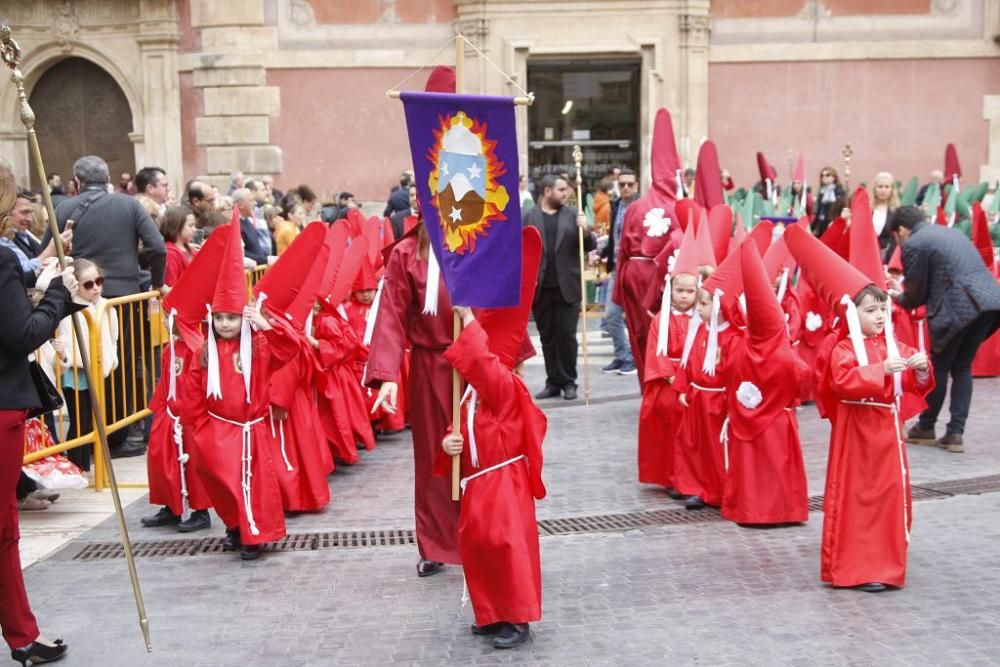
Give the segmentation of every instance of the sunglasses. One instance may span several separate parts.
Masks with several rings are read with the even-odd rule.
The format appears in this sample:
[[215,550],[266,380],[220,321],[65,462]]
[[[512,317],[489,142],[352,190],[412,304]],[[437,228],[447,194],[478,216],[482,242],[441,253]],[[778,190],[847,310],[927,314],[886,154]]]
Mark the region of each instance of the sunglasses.
[[619,187],[621,188],[628,187],[633,188],[637,186],[637,182],[619,182]]
[[821,173],[821,177],[833,177],[834,175],[834,174],[827,172],[823,172],[825,173]]
[[86,290],[92,290],[95,286],[102,287],[105,281],[103,277],[98,277],[97,279],[91,280],[86,281],[81,284],[82,288]]

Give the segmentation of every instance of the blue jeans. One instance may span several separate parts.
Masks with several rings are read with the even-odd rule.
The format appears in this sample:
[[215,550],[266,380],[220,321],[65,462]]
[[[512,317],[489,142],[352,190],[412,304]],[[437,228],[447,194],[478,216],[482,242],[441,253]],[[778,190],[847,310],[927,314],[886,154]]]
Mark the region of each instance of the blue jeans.
[[607,282],[607,298],[605,319],[607,330],[612,339],[614,351],[614,359],[624,364],[634,364],[633,358],[626,334],[622,307],[613,300],[614,287],[616,275],[612,273]]

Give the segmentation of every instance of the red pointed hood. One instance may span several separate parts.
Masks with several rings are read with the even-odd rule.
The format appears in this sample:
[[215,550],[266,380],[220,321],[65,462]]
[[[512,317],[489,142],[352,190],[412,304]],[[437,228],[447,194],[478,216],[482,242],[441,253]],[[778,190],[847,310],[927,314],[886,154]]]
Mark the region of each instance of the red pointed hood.
[[682,170],[682,163],[675,144],[675,136],[670,112],[665,108],[660,108],[655,118],[652,139],[651,156],[652,190],[656,192],[663,198],[676,201],[678,197],[677,186],[677,180],[678,172]]
[[716,263],[720,263],[728,253],[730,239],[733,229],[733,216],[732,209],[724,203],[713,205],[708,215],[708,227],[710,228]]
[[776,184],[777,173],[774,167],[770,164],[765,156],[762,152],[757,152],[756,156],[761,183],[768,179],[772,180],[772,184]]
[[241,314],[248,303],[247,283],[243,260],[244,256],[240,228],[239,210],[235,206],[230,224],[217,229],[213,234],[224,234],[225,245],[219,264],[217,278],[211,304],[213,313],[236,313]]
[[685,233],[672,270],[671,275],[686,273],[698,276],[700,267],[705,266],[717,267],[717,262],[713,248],[711,227],[707,224],[697,228],[693,226],[689,226]]
[[747,236],[747,230],[742,220],[742,216],[737,212],[735,216],[732,237],[729,241],[727,252],[727,256],[736,250]]
[[843,217],[839,217],[832,221],[819,240],[825,245],[833,250],[843,259],[847,260],[849,257],[849,249],[850,239],[848,231],[847,221]]
[[693,222],[696,227],[704,210],[702,206],[692,199],[683,199],[677,202],[675,209],[675,218],[682,232],[686,231],[687,227]]
[[868,190],[859,187],[855,192],[851,201],[851,220],[848,232],[849,236],[849,259],[850,263],[868,277],[875,285],[884,290],[886,285],[879,243],[874,228]]
[[378,259],[382,245],[382,218],[375,216],[371,216],[362,224],[363,234],[369,249],[368,258],[373,269],[378,269]]
[[753,240],[756,245],[760,255],[764,255],[770,247],[773,237],[773,230],[774,226],[771,221],[761,220],[749,233],[748,238]]
[[742,292],[741,252],[734,252],[729,254],[712,275],[703,283],[702,288],[712,294],[718,289],[722,291],[721,305],[727,320],[736,324],[740,323],[738,302],[739,296]]
[[256,298],[262,293],[267,295],[263,306],[280,317],[284,315],[306,283],[314,264],[315,258],[325,243],[327,228],[324,222],[308,224],[287,249],[254,287],[253,293]]
[[956,147],[952,142],[946,145],[944,160],[944,184],[951,184],[954,178],[961,178],[962,172],[959,161]]
[[527,324],[532,305],[542,249],[541,237],[537,229],[529,226],[522,229],[522,263],[520,301],[517,307],[484,309],[476,311],[476,319],[488,335],[488,346],[506,367],[513,368],[518,362],[527,332]]
[[641,229],[644,233],[640,245],[640,254],[647,257],[655,257],[665,246],[680,243],[680,234],[674,233],[678,228],[675,210],[677,199],[677,178],[681,165],[675,144],[671,117],[667,109],[660,109],[657,114],[653,129],[651,157],[652,187],[628,208],[625,214],[625,227],[629,229]]
[[806,183],[806,176],[804,160],[804,156],[801,152],[797,157],[793,172],[793,180],[802,183],[804,186]]
[[785,270],[793,270],[795,266],[795,261],[788,248],[783,235],[779,239],[775,241],[767,251],[762,260],[765,272],[769,279],[773,282]]
[[972,240],[987,267],[992,271],[995,263],[993,244],[985,212],[979,202],[972,203]]
[[840,303],[843,296],[847,295],[853,299],[865,287],[872,284],[872,280],[811,234],[794,224],[786,230],[784,237],[789,249],[801,267],[806,278],[822,300],[836,312],[840,312]]
[[718,157],[717,149],[713,141],[707,140],[700,146],[697,164],[695,186],[695,200],[706,210],[725,203],[721,178],[721,169]]
[[163,299],[163,310],[169,316],[172,310],[176,310],[176,320],[180,334],[189,348],[194,351],[200,350],[204,340],[200,327],[206,316],[206,306],[212,302],[220,268],[228,241],[228,228],[224,226],[210,235],[190,264],[168,294]]
[[352,292],[364,290],[372,290],[377,289],[377,281],[374,268],[368,256],[364,256],[361,261],[358,272],[352,287]]
[[743,290],[745,296],[747,332],[752,341],[766,341],[786,330],[786,322],[784,314],[774,294],[771,280],[765,272],[765,267],[755,244],[748,240],[740,247]]
[[330,307],[335,308],[346,300],[350,293],[362,264],[367,258],[368,246],[362,242],[353,242],[346,250],[340,263],[331,289],[325,300]]
[[456,73],[454,68],[449,66],[437,65],[431,72],[425,84],[425,92],[452,93],[456,93]]
[[338,271],[348,246],[348,233],[345,226],[333,224],[329,227],[326,238],[326,243],[330,249],[327,265],[315,290],[315,298],[319,300],[327,297],[332,289]]
[[[299,329],[304,329],[307,319],[317,299],[317,289],[322,282],[322,278],[328,267],[332,248],[329,239],[328,228],[324,222],[317,225],[309,225],[323,228],[323,239],[312,261],[312,264],[306,278],[291,304],[285,309],[285,313]],[[264,302],[266,308],[269,300]]]

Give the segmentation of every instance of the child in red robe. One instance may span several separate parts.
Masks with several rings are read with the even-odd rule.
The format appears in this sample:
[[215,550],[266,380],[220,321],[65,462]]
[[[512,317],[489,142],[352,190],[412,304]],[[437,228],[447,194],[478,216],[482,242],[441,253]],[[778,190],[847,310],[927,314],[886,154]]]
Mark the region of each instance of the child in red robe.
[[700,320],[692,323],[693,330],[689,330],[681,365],[684,370],[679,378],[680,403],[687,407],[678,438],[675,475],[677,492],[688,497],[685,506],[689,509],[700,509],[706,505],[719,506],[722,500],[725,482],[725,468],[721,435],[727,414],[726,390],[732,349],[742,334],[739,328],[742,319],[737,298],[741,290],[740,253],[734,251],[706,281],[698,293],[697,309]]
[[484,311],[477,322],[469,308],[456,307],[465,327],[456,341],[444,352],[446,359],[470,385],[463,415],[461,435],[453,433],[444,438],[435,473],[450,473],[452,456],[461,455],[462,497],[459,525],[459,546],[469,595],[475,614],[474,635],[496,635],[493,646],[500,649],[514,648],[529,638],[529,623],[541,619],[541,566],[534,500],[546,497],[542,477],[542,444],[547,426],[546,418],[533,401],[526,385],[512,368],[519,362],[541,253],[541,239],[536,229],[528,228],[523,232],[522,301],[519,307]]
[[[711,241],[707,234],[695,235],[696,225],[688,225],[679,250],[672,259],[673,267],[662,266],[665,273],[669,267],[672,275],[668,276],[657,316],[652,318],[647,343],[643,388],[638,430],[638,478],[641,483],[656,484],[665,488],[670,496],[680,500],[681,496],[675,489],[674,477],[675,443],[684,412],[677,390],[673,386],[676,368],[680,363],[687,334],[695,312],[694,307],[698,290],[698,273],[701,266],[715,266]],[[667,259],[658,255],[657,264],[666,263]]]
[[[282,502],[271,454],[275,447],[268,423],[270,373],[296,353],[297,344],[271,325],[256,309],[248,306],[238,216],[234,215],[234,221],[213,233],[227,236],[221,263],[214,268],[217,275],[207,323],[208,339],[190,366],[188,381],[184,383],[181,399],[182,420],[192,425],[198,446],[197,468],[213,506],[227,528],[223,550],[240,550],[242,560],[259,558],[261,545],[286,535]],[[184,278],[196,272],[193,263]]]
[[907,456],[903,440],[903,421],[911,415],[901,410],[900,398],[904,391],[923,396],[933,388],[934,378],[926,355],[899,343],[886,332],[886,293],[869,277],[803,232],[789,237],[789,247],[829,304],[844,303],[847,328],[831,351],[819,397],[832,423],[832,429],[825,495],[821,579],[836,587],[855,587],[870,593],[903,586],[912,515]]
[[733,347],[729,364],[728,421],[723,442],[727,473],[721,516],[742,525],[776,525],[806,522],[809,513],[807,483],[795,410],[799,397],[799,385],[810,377],[810,373],[792,348],[785,317],[772,290],[770,281],[754,243],[745,242],[740,249],[746,310],[747,334]]

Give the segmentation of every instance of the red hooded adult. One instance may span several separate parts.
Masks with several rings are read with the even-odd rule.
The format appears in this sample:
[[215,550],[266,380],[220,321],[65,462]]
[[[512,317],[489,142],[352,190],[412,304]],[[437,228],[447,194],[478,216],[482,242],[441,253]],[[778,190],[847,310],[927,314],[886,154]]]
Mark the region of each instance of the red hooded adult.
[[650,190],[627,208],[624,219],[620,243],[613,300],[624,308],[631,347],[641,387],[643,381],[646,343],[650,319],[645,303],[649,284],[653,281],[656,271],[653,260],[669,243],[679,247],[681,235],[675,216],[675,206],[678,199],[677,191],[678,175],[682,167],[675,143],[670,113],[663,107],[657,114],[653,130],[651,160],[652,182]]
[[697,162],[694,198],[697,203],[707,210],[725,203],[721,175],[721,169],[717,149],[713,141],[707,140],[702,143],[700,148]]

